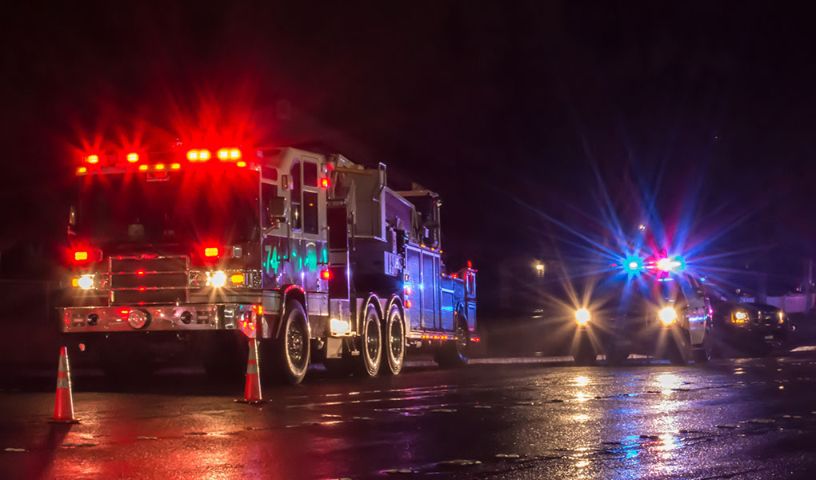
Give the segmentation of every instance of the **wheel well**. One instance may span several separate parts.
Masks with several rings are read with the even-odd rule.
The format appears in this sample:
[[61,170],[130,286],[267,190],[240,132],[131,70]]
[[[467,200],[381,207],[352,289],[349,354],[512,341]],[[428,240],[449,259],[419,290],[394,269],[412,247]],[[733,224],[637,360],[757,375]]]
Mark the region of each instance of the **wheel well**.
[[306,301],[305,294],[301,288],[294,286],[289,286],[284,290],[282,294],[281,313],[282,315],[285,308],[286,303],[291,297],[291,299],[299,301],[306,311]]
[[306,307],[306,300],[304,291],[299,286],[291,285],[283,289],[281,307],[276,333],[274,338],[278,338],[282,329],[286,306],[287,301],[290,299],[298,301],[301,305],[307,314],[307,325],[309,324],[308,319],[308,311]]
[[[460,323],[464,323],[465,329],[470,336],[470,331],[469,326],[467,322],[467,318],[464,312],[465,312],[464,305],[459,304],[456,309],[455,322]],[[457,325],[454,325],[454,329],[455,327]]]
[[370,294],[366,300],[364,304],[363,310],[360,314],[365,315],[365,311],[367,308],[368,304],[372,304],[380,317],[381,321],[384,319],[384,315],[381,304],[378,297],[374,294]]

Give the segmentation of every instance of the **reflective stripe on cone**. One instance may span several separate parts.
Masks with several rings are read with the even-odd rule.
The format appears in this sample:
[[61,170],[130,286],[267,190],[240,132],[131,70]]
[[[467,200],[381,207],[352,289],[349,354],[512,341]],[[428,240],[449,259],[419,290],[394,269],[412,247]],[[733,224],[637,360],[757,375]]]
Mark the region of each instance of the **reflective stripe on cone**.
[[259,367],[258,344],[257,339],[251,338],[249,341],[249,353],[245,378],[244,398],[238,401],[244,403],[257,404],[263,402],[261,388]]
[[53,416],[50,421],[53,423],[80,423],[74,416],[71,376],[70,375],[70,367],[67,350],[67,346],[62,346],[60,350],[59,367],[58,365],[56,392]]

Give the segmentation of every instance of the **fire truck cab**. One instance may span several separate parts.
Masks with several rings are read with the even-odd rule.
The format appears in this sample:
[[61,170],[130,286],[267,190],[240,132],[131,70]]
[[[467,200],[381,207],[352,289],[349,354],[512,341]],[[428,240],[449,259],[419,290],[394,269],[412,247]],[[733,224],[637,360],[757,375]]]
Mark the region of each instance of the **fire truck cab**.
[[469,343],[476,341],[476,271],[468,266],[456,272],[447,272],[441,257],[440,202],[437,195],[417,185],[406,191],[395,191],[388,187],[385,165],[367,169],[339,155],[325,155],[292,148],[247,151],[227,146],[145,154],[138,152],[92,153],[77,170],[77,196],[69,217],[66,276],[70,280],[59,326],[69,343],[82,343],[86,350],[99,352],[103,368],[159,361],[166,345],[188,347],[199,354],[210,372],[242,364],[247,339],[259,342],[262,365],[292,384],[302,381],[312,361],[323,361],[329,369],[372,375],[401,372],[408,347],[433,348],[439,365],[465,364]]

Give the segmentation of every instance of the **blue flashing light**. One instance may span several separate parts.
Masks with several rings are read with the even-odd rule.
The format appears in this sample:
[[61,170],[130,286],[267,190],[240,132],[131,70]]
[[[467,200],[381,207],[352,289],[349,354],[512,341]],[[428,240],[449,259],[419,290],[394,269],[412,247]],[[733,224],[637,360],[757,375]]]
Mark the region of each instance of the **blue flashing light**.
[[636,274],[640,273],[643,269],[644,265],[643,259],[637,256],[631,255],[626,258],[623,263],[623,267],[626,272],[630,274]]

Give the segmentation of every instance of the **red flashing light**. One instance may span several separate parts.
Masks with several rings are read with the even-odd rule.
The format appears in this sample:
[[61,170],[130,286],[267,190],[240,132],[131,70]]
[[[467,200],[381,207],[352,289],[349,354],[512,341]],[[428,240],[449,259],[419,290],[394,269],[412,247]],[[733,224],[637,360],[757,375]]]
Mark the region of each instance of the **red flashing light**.
[[409,299],[405,299],[404,304],[405,309],[410,309],[412,305],[412,303]]
[[331,270],[329,269],[322,269],[320,273],[320,278],[323,280],[328,281],[332,279],[333,278],[333,274]]
[[73,252],[73,257],[76,262],[83,262],[88,261],[89,257],[89,252],[84,250],[78,250]]
[[211,159],[211,152],[206,149],[192,149],[187,152],[187,159],[191,162],[205,162]]
[[145,275],[145,271],[143,270],[138,270],[136,273],[137,276],[143,276]]
[[148,165],[142,164],[144,165],[139,165],[139,171],[146,172],[148,169],[149,168]]
[[87,167],[83,166],[81,166],[77,168],[76,173],[78,175],[85,175],[88,171]]
[[179,163],[173,163],[170,165],[170,169],[173,170],[180,170],[181,168],[181,164]]
[[90,164],[98,164],[100,160],[99,156],[95,154],[92,154],[85,157],[86,162]]
[[224,161],[236,161],[242,159],[242,153],[240,149],[236,148],[222,148],[217,151],[217,156],[219,160]]
[[126,159],[128,163],[137,163],[139,160],[139,154],[135,152],[131,152],[126,155]]
[[324,189],[327,189],[330,185],[330,181],[328,177],[322,177],[320,180],[320,187]]
[[144,292],[146,291],[146,287],[142,286],[141,286],[137,288],[139,292]]
[[164,164],[160,163],[153,166],[156,171],[161,171],[165,170],[166,166]]
[[220,254],[220,249],[217,247],[205,247],[204,250],[204,256],[210,258],[218,257]]
[[471,260],[468,260],[467,263],[467,268],[472,268],[473,265]]
[[118,312],[121,317],[125,318],[130,315],[131,310],[128,308],[121,308]]
[[236,166],[240,168],[243,168],[247,166],[247,163],[243,161],[238,161],[237,163],[236,161]]

